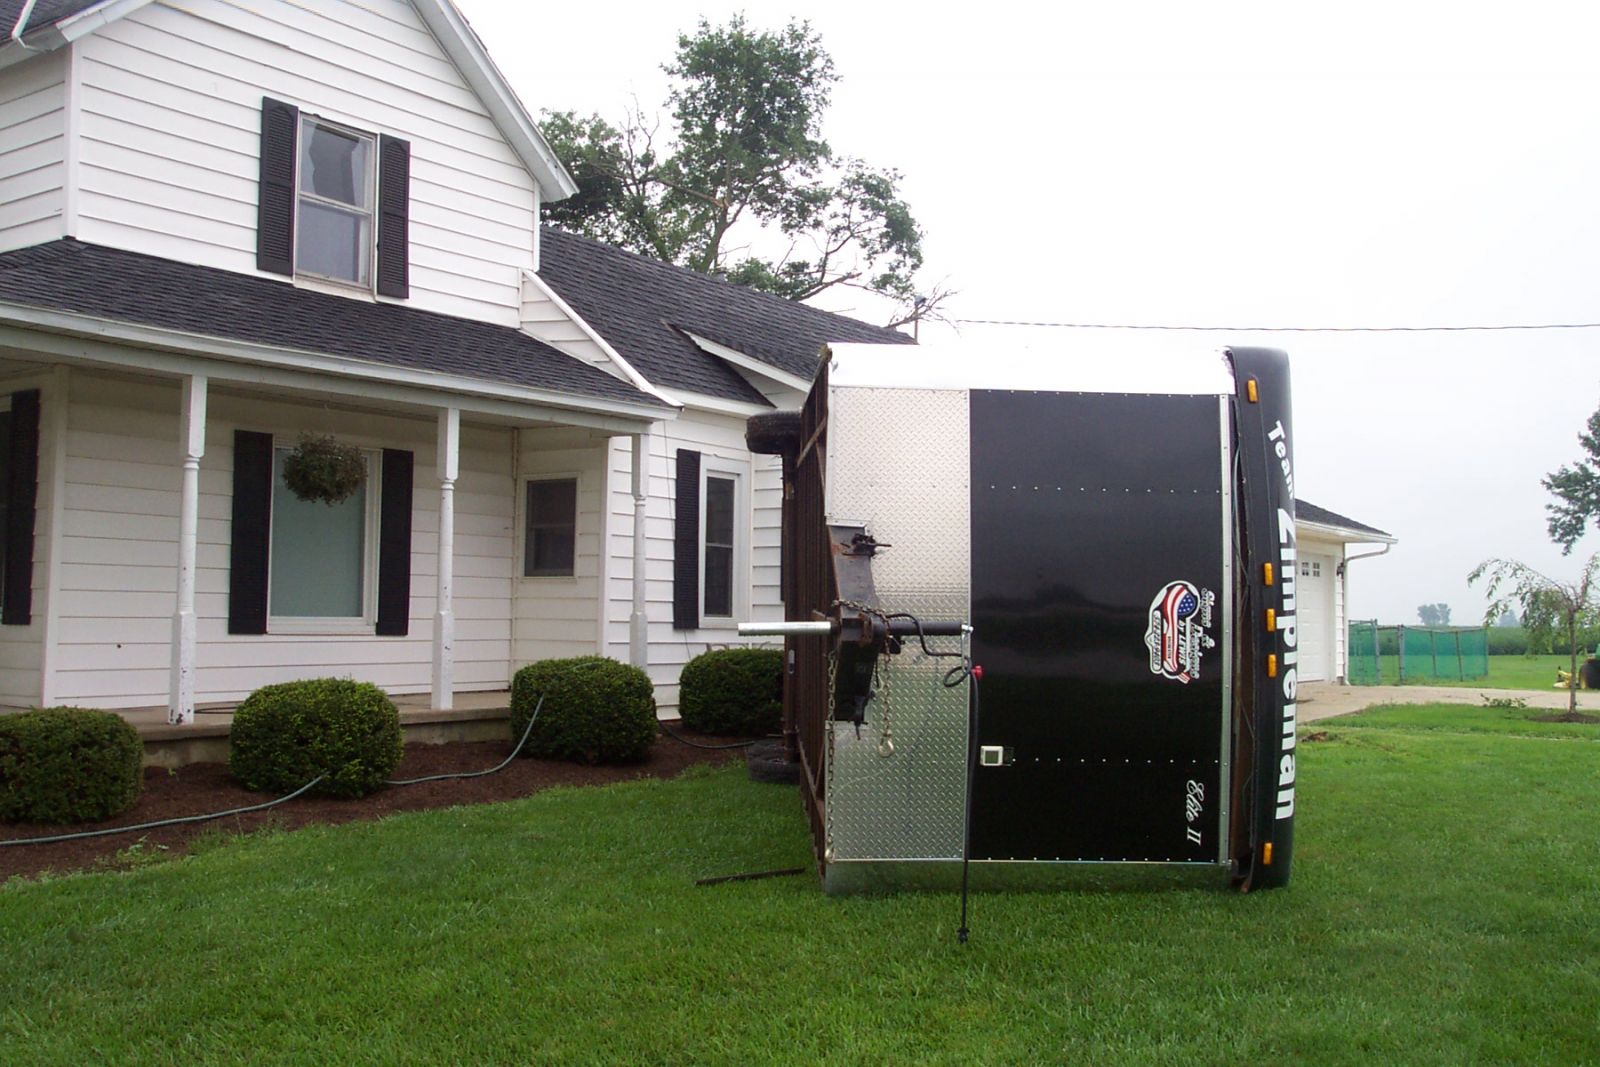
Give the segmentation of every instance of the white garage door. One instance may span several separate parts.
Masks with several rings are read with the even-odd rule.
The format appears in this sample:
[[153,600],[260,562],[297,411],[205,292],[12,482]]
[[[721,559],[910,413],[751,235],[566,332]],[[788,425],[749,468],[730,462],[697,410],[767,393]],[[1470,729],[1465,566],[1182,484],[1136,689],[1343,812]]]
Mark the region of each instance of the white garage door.
[[1334,577],[1335,561],[1333,556],[1307,553],[1300,556],[1297,595],[1298,678],[1303,681],[1327,680],[1331,676],[1333,663],[1332,584]]

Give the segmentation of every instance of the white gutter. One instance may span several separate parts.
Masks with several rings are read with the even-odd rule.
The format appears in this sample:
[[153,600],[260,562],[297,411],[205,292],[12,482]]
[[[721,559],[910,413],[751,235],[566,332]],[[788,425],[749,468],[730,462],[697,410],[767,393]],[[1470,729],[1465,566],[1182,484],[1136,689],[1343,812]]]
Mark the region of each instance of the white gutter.
[[11,41],[24,50],[36,52],[46,51],[48,49],[31,47],[23,38],[23,31],[31,16],[38,0],[26,0],[21,10],[10,35]]
[[[523,280],[532,284],[576,326],[594,343],[623,374],[628,381],[643,392],[669,404],[677,405],[651,383],[625,359],[596,331],[550,286],[535,272],[523,271]],[[556,347],[551,341],[537,338],[543,344]]]
[[741,369],[763,377],[804,394],[809,392],[813,381],[775,367],[738,350],[703,337],[683,327],[678,327],[697,347]]
[[[114,344],[179,353],[212,361],[232,362],[492,400],[649,423],[674,417],[677,413],[652,404],[576,396],[535,387],[501,383],[338,356],[103,320],[99,318],[10,305],[0,305],[0,344],[9,344],[26,354],[33,342],[23,331],[34,331],[110,342]],[[116,358],[113,353],[99,352],[90,360],[149,367],[149,363]],[[18,336],[7,337],[6,325],[18,328]],[[206,373],[197,369],[178,373]]]

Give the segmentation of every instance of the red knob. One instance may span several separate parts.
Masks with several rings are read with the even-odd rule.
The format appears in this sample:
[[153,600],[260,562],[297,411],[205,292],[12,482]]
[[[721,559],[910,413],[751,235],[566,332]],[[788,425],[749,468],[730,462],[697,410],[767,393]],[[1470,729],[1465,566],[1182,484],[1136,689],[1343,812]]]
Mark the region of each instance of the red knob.
[[981,665],[975,665],[972,668],[971,672],[972,676],[975,680],[981,681],[983,676],[983,669]]

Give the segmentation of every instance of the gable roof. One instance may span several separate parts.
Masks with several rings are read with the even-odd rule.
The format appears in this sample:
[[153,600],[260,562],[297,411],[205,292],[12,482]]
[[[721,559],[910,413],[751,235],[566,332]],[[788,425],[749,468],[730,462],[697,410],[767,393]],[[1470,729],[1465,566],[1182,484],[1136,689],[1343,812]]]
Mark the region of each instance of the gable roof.
[[[548,201],[564,199],[577,191],[575,184],[484,47],[480,38],[450,0],[412,0],[413,8],[484,106],[498,129],[538,183],[542,197]],[[147,5],[152,0],[36,0],[24,26],[18,25],[28,0],[0,0],[0,67],[23,60],[36,51],[49,51]],[[26,48],[12,39],[17,30],[27,35]]]
[[1389,533],[1296,498],[1296,521],[1335,528],[1348,533],[1373,535],[1371,539],[1392,542],[1396,539]]
[[371,302],[296,287],[289,283],[66,239],[0,254],[0,320],[32,325],[20,311],[40,309],[195,336],[353,360],[650,409],[667,414],[669,407],[628,383],[547,346],[519,330],[389,303]]
[[843,342],[913,343],[909,336],[619,249],[592,239],[547,227],[541,229],[540,276],[631,365],[657,386],[725,399],[767,403],[730,364],[703,349],[689,333],[734,350],[782,373],[809,381],[815,376],[823,344]]

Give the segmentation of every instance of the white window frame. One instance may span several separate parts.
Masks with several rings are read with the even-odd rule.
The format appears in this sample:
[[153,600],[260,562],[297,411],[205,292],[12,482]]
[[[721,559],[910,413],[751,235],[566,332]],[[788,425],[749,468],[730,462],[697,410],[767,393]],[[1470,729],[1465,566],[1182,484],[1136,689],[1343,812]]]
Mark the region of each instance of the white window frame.
[[[699,575],[698,604],[701,629],[736,630],[739,621],[748,617],[750,589],[750,544],[752,533],[752,519],[750,507],[750,480],[748,463],[726,459],[702,452],[700,479],[700,501],[696,542],[699,559]],[[708,481],[712,478],[728,479],[734,481],[731,615],[713,616],[706,611],[706,547],[708,492]]]
[[[376,635],[378,563],[381,508],[381,449],[361,448],[367,463],[362,570],[362,615],[329,617],[268,615],[267,633],[289,635]],[[267,597],[269,611],[272,600],[272,544],[276,533],[277,509],[273,508],[269,519]],[[276,492],[277,468],[277,451],[291,447],[279,444],[279,440],[288,435],[275,435],[273,449],[273,491]]]
[[[580,555],[578,541],[582,515],[582,503],[585,487],[583,475],[577,471],[555,471],[523,475],[516,505],[517,523],[516,575],[520,581],[548,583],[573,583],[577,580]],[[528,486],[531,482],[572,481],[575,487],[573,569],[571,574],[553,574],[527,575],[527,538],[529,517],[527,511]]]
[[[346,292],[353,290],[371,295],[376,292],[377,258],[379,139],[376,133],[365,131],[313,114],[301,112],[295,145],[294,248],[294,275],[296,279]],[[350,205],[320,197],[302,188],[301,160],[305,149],[307,124],[323,127],[367,143],[368,237],[366,251],[368,278],[364,281],[347,279],[301,269],[299,265],[301,210],[302,199],[307,198],[335,209],[356,214]]]

